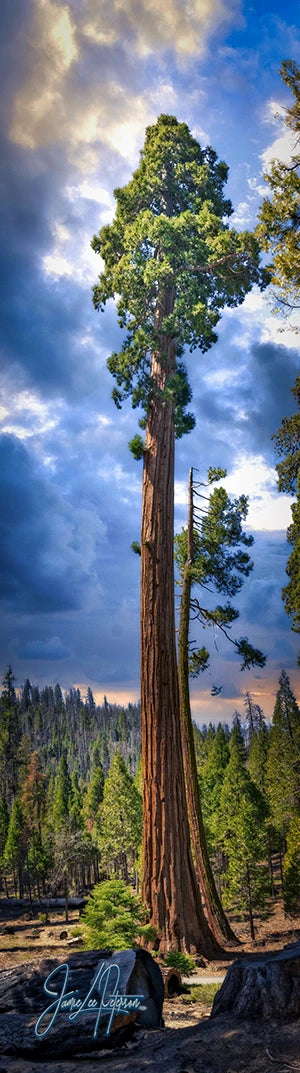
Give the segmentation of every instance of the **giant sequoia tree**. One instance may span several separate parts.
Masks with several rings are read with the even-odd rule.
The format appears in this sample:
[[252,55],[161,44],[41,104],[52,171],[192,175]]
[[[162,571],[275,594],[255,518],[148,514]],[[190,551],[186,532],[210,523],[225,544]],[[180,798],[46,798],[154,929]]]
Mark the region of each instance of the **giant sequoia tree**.
[[133,406],[143,408],[142,427],[146,427],[145,444],[138,435],[131,444],[136,455],[143,456],[143,487],[141,552],[141,688],[144,827],[143,850],[143,897],[151,912],[151,922],[158,928],[162,948],[171,945],[214,952],[215,944],[204,917],[191,855],[180,732],[174,613],[173,536],[174,461],[174,434],[180,436],[194,426],[194,418],[185,412],[191,395],[182,359],[183,345],[206,352],[217,338],[215,329],[224,305],[237,306],[255,281],[260,281],[257,240],[248,233],[238,234],[225,222],[232,212],[231,203],[224,198],[223,189],[228,169],[211,148],[202,149],[189,132],[188,127],[171,116],[161,115],[156,124],[147,129],[139,166],[128,185],[115,191],[117,206],[113,223],[103,227],[91,244],[105,264],[94,291],[94,305],[101,311],[109,298],[116,297],[120,325],[127,331],[120,353],[111,354],[107,364],[117,383],[112,395],[118,408],[131,395]]

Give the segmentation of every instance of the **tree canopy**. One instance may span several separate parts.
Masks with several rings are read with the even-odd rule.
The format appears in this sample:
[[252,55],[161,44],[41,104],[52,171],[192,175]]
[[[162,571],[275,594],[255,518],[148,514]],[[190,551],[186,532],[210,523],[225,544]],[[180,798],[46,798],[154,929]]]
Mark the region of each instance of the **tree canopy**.
[[[92,241],[92,248],[101,255],[105,266],[94,289],[94,305],[101,311],[109,298],[116,297],[120,325],[127,333],[120,352],[110,355],[108,366],[116,380],[113,397],[117,407],[131,394],[133,408],[141,404],[147,414],[158,388],[151,376],[151,354],[158,349],[164,352],[168,335],[176,342],[177,372],[169,377],[164,389],[165,399],[171,398],[175,405],[175,432],[178,437],[193,427],[195,419],[184,411],[191,397],[185,370],[180,359],[185,344],[192,350],[199,347],[204,353],[216,340],[216,327],[224,305],[235,306],[242,302],[253,282],[263,283],[264,274],[259,268],[259,247],[256,238],[249,232],[238,233],[226,223],[233,211],[231,202],[224,197],[223,189],[227,179],[228,167],[210,147],[203,149],[191,135],[185,123],[179,123],[175,117],[162,114],[154,125],[146,129],[145,145],[140,155],[140,164],[127,186],[114,190],[117,206],[113,223],[104,226]],[[165,288],[172,291],[172,307],[158,327],[157,304]]]

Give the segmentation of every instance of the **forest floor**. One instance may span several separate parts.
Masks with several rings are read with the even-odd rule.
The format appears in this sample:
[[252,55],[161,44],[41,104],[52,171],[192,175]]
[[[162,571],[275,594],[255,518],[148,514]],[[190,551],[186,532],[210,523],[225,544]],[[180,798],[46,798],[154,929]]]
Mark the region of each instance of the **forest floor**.
[[[300,1073],[300,1021],[285,1025],[229,1021],[224,1017],[213,1020],[209,1018],[214,994],[233,959],[246,953],[265,953],[278,950],[300,938],[300,919],[286,917],[279,899],[272,907],[270,914],[263,920],[258,916],[255,921],[256,939],[251,942],[247,922],[232,917],[231,922],[241,943],[239,947],[227,946],[224,959],[213,962],[204,961],[189,978],[188,985],[190,992],[165,1000],[163,1011],[165,1029],[149,1032],[139,1030],[135,1039],[121,1048],[66,1060],[46,1061],[6,1058],[0,1062],[0,1073],[34,1073],[63,1073],[157,1073],[161,1070],[165,1073],[286,1073],[290,1070]],[[77,938],[81,923],[77,910],[71,910],[67,925],[62,910],[51,910],[47,926],[38,919],[38,910],[31,916],[29,906],[22,906],[14,899],[0,898],[0,971],[31,962],[36,963],[47,957],[65,958],[75,950],[81,950],[81,943],[68,943],[73,938]]]

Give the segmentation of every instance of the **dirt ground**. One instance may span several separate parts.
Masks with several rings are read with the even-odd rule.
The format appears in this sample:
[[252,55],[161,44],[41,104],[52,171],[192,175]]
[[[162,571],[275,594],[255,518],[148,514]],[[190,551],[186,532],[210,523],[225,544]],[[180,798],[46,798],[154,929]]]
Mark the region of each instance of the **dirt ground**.
[[[157,1073],[162,1070],[166,1073],[286,1073],[290,1070],[300,1073],[300,1022],[287,1025],[252,1023],[233,1023],[223,1018],[209,1020],[211,1004],[197,1000],[197,988],[193,988],[193,974],[189,980],[193,992],[165,1000],[163,1012],[165,1028],[152,1032],[138,1031],[133,1040],[117,1050],[96,1052],[92,1055],[57,1061],[30,1061],[5,1057],[2,1063],[0,1056],[0,1073],[45,1073],[123,1073]],[[53,956],[65,959],[74,949],[81,950],[80,943],[68,943],[81,924],[77,911],[71,911],[69,923],[65,923],[63,911],[51,910],[49,924],[42,924],[38,918],[38,910],[31,918],[28,906],[23,908],[13,899],[0,899],[0,970],[6,970],[15,966]],[[202,978],[217,976],[226,971],[234,957],[247,952],[258,953],[278,950],[300,938],[300,919],[286,918],[279,901],[267,920],[256,919],[256,940],[252,943],[245,922],[232,919],[232,923],[242,945],[236,948],[227,946],[224,959],[195,966],[195,973]]]

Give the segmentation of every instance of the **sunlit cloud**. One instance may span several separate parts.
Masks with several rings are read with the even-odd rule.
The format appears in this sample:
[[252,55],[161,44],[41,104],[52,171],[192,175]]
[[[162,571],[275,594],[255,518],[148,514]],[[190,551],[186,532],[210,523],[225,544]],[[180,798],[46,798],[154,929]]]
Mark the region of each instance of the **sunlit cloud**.
[[240,4],[237,0],[213,0],[192,0],[188,3],[184,0],[167,0],[162,5],[161,0],[152,0],[151,4],[143,0],[137,6],[134,0],[114,0],[100,5],[96,0],[88,0],[82,6],[83,20],[82,29],[89,39],[100,45],[112,46],[119,38],[121,34],[130,41],[130,45],[143,57],[148,56],[152,51],[158,52],[164,49],[172,49],[180,56],[195,56],[203,53],[212,34],[217,30],[231,23],[242,24]]
[[248,456],[242,453],[236,460],[233,470],[224,481],[224,485],[229,493],[236,496],[242,493],[249,496],[249,512],[247,518],[247,525],[253,530],[285,530],[291,521],[290,507],[293,499],[285,495],[279,495],[277,491],[277,477],[275,468],[268,465],[262,456]]

